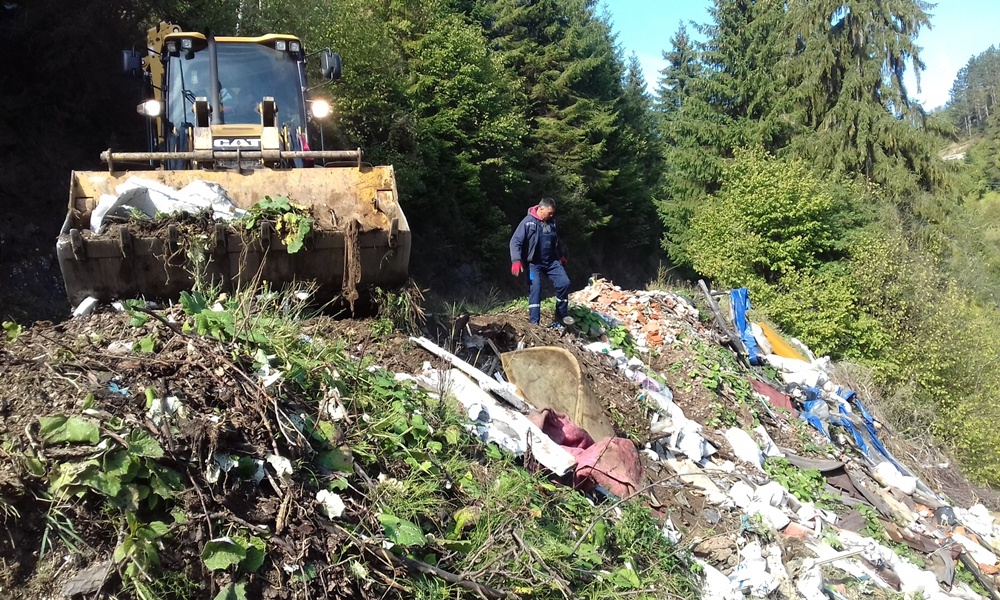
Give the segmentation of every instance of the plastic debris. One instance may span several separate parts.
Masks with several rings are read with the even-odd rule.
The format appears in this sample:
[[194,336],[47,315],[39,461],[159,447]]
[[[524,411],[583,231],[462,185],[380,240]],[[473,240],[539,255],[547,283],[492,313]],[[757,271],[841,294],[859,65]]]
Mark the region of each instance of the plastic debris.
[[76,317],[87,316],[93,313],[99,302],[96,298],[88,295],[74,310],[71,316]]
[[279,478],[284,482],[290,482],[293,471],[292,463],[289,459],[279,455],[271,454],[266,457],[267,462],[275,471]]
[[759,448],[757,444],[750,435],[741,429],[733,427],[725,432],[725,438],[733,449],[734,453],[739,459],[755,466],[759,471],[763,472],[763,459]]
[[182,418],[186,417],[186,410],[184,406],[178,398],[174,396],[169,396],[163,399],[155,399],[150,407],[147,411],[147,417],[152,421],[155,426],[160,427],[165,421],[177,418]]
[[779,584],[778,580],[768,572],[766,559],[764,557],[762,547],[758,541],[752,541],[742,548],[740,552],[741,560],[737,567],[729,578],[740,590],[748,592],[752,595],[762,597],[766,596],[775,590]]
[[91,229],[98,233],[102,232],[105,217],[112,215],[129,218],[134,210],[140,212],[151,218],[159,214],[171,214],[182,212],[195,214],[207,210],[212,210],[214,219],[228,221],[243,215],[246,211],[238,208],[221,186],[217,183],[200,180],[193,181],[182,189],[178,190],[154,181],[137,177],[131,177],[114,189],[118,195],[102,195],[91,216]]
[[338,494],[325,490],[319,490],[316,495],[316,499],[319,504],[320,511],[329,518],[340,518],[346,509],[346,505]]

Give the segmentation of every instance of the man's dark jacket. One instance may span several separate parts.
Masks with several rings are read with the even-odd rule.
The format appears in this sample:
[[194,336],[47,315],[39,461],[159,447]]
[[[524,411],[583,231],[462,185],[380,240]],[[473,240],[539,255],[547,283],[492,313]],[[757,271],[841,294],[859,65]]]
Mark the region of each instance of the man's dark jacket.
[[[539,243],[540,243],[540,230],[545,222],[537,217],[536,206],[529,208],[528,213],[514,231],[509,244],[511,263],[519,261],[525,264],[541,262]],[[555,237],[555,249],[558,261],[566,258],[564,246],[558,232],[555,219],[551,218],[547,223],[552,229],[552,233]]]

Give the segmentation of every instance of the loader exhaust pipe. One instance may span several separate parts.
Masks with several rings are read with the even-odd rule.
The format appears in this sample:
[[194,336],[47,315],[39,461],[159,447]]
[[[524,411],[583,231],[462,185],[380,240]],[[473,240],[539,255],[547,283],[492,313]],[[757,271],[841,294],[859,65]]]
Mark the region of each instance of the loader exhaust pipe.
[[219,80],[218,57],[216,44],[214,34],[209,33],[207,37],[207,48],[209,57],[210,79],[210,103],[212,111],[212,122],[220,124],[225,124],[225,118],[222,112],[220,100],[221,96],[221,85]]

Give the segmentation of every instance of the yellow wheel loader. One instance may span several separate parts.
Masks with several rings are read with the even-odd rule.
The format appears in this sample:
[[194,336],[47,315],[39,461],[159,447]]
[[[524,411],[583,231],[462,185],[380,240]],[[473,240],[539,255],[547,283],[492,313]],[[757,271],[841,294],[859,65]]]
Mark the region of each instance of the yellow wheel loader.
[[[393,167],[367,165],[360,150],[332,151],[322,148],[321,130],[314,122],[329,113],[329,103],[309,99],[303,45],[296,36],[271,34],[258,37],[218,37],[183,31],[176,25],[163,23],[149,31],[147,53],[123,52],[123,69],[144,78],[146,94],[137,111],[149,118],[149,150],[142,152],[103,152],[100,159],[108,165],[107,172],[73,172],[67,216],[57,240],[57,253],[69,300],[74,305],[91,296],[103,302],[119,298],[171,299],[198,281],[230,290],[259,280],[275,284],[315,281],[319,295],[326,299],[342,296],[352,302],[365,288],[398,286],[407,280],[411,230],[399,205]],[[286,246],[288,222],[268,218],[240,219],[225,223],[202,217],[200,229],[163,217],[156,198],[173,197],[171,190],[185,190],[194,184],[217,191],[231,206],[231,215],[248,215],[262,199],[282,198],[306,212],[311,226],[296,246]],[[323,77],[330,82],[340,77],[341,63],[338,55],[326,49],[318,53]],[[118,211],[118,221],[109,225],[104,211]],[[147,225],[140,227],[144,202]]]

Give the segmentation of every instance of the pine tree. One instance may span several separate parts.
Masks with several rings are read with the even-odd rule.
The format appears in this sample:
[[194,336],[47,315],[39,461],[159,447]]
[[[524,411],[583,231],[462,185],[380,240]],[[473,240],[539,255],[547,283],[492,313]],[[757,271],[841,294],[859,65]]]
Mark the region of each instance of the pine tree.
[[797,41],[797,53],[789,63],[789,72],[795,82],[797,107],[796,120],[813,132],[794,141],[795,151],[822,169],[862,176],[882,186],[895,196],[903,196],[918,188],[932,189],[942,183],[942,170],[934,156],[934,140],[922,132],[925,115],[920,106],[910,101],[903,79],[907,68],[922,70],[916,38],[920,30],[929,25],[928,4],[920,0],[904,0],[890,3],[877,0],[793,0],[788,7],[789,36]]
[[667,230],[663,245],[675,262],[684,265],[691,264],[685,249],[690,235],[689,220],[705,196],[718,189],[725,161],[741,146],[758,146],[773,151],[786,144],[791,132],[786,115],[790,110],[779,69],[782,59],[790,53],[782,33],[783,4],[777,0],[716,0],[710,12],[714,22],[697,28],[708,40],[698,48],[696,58],[685,28],[681,27],[674,37],[672,50],[663,54],[669,63],[661,73],[658,95],[668,166],[659,210]]
[[530,199],[548,195],[557,198],[564,229],[582,240],[607,225],[610,219],[606,195],[618,173],[607,157],[607,144],[616,127],[615,103],[621,94],[622,71],[607,23],[594,14],[594,0],[539,0],[533,3],[514,0],[481,1],[473,13],[486,24],[488,34],[506,66],[520,75],[530,107],[530,158],[528,199],[518,198],[509,208],[512,216],[519,215]]

